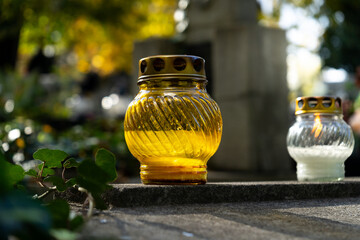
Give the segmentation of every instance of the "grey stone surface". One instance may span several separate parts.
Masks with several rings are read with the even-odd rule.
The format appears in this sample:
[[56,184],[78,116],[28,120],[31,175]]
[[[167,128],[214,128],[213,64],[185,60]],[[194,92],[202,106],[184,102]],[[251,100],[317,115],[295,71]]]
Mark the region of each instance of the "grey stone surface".
[[[280,200],[291,200],[310,199],[333,198],[360,197],[360,179],[355,178],[340,182],[332,182],[320,183],[312,182],[302,183],[295,181],[257,182],[209,183],[205,185],[190,186],[182,185],[170,185],[172,186],[160,185],[126,184],[114,184],[112,189],[106,192],[103,196],[106,202],[115,207],[133,207],[173,205],[194,204],[205,204],[239,202],[253,202]],[[80,202],[84,201],[84,197],[77,192],[67,192],[63,197],[76,202]]]
[[[360,198],[344,198],[338,199],[294,200],[256,202],[179,205],[171,206],[167,205],[161,206],[126,208],[116,208],[98,213],[86,224],[81,233],[81,239],[125,239],[129,240],[138,239],[280,239],[359,239],[360,233]],[[74,204],[73,209],[81,212],[80,206]]]
[[188,28],[185,33],[185,41],[190,44],[199,43],[206,41],[212,41],[215,35],[216,30],[223,27],[246,23],[253,24],[257,22],[257,5],[256,1],[250,0],[212,0],[208,1],[200,0],[191,0],[186,12],[188,18],[190,23]]
[[286,137],[289,126],[289,112],[287,96],[288,92],[286,80],[286,42],[284,30],[264,28],[255,24],[242,24],[217,30],[213,43],[213,61],[214,87],[213,96],[219,105],[224,120],[222,141],[218,151],[209,162],[219,169],[263,171],[284,171],[289,170],[291,161],[286,148]]
[[[252,171],[214,171],[208,169],[208,183],[217,182],[245,182],[258,181],[256,182],[265,181],[292,181],[297,179],[295,171],[290,172],[287,174],[283,172],[273,171],[275,172],[264,172],[260,173],[256,171],[250,172]],[[141,183],[140,178],[138,180],[132,179],[133,181],[128,183]]]
[[230,101],[222,100],[217,100],[221,110],[223,118],[223,131],[221,143],[217,152],[208,162],[208,165],[215,169],[236,169],[252,171],[258,170],[256,159],[256,155],[250,153],[254,152],[252,142],[251,127],[251,120],[249,114],[252,108],[251,107],[248,99],[238,99]]

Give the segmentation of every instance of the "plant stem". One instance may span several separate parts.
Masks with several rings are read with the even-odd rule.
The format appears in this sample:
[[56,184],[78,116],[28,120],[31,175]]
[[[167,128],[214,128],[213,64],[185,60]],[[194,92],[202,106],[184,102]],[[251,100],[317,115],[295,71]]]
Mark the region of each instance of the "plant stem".
[[45,161],[42,165],[42,167],[39,173],[39,176],[38,176],[40,180],[42,177],[43,172],[45,165]]
[[64,167],[63,166],[62,174],[62,178],[65,182],[66,181],[65,176],[64,176],[66,168]]
[[38,175],[38,179],[37,177],[38,181],[38,183],[41,187],[45,187],[43,183],[42,182],[42,176],[45,165],[45,161],[42,165],[41,169]]
[[46,187],[42,182],[42,181],[38,179],[37,183],[42,187]]
[[92,216],[95,204],[94,199],[91,193],[89,192],[85,189],[81,187],[80,187],[77,189],[81,192],[83,192],[87,194],[87,197],[84,203],[85,205],[87,201],[89,204],[89,206],[87,214],[87,218],[90,218]]
[[41,199],[45,197],[49,194],[57,189],[56,187],[50,187],[52,188],[48,188],[50,189],[48,190],[39,196],[36,196],[35,199]]
[[94,205],[94,200],[91,193],[88,193],[89,203],[89,208],[87,213],[87,217],[90,218],[93,214],[94,207],[95,203]]
[[66,167],[64,165],[67,160],[71,158],[72,157],[68,156],[63,160],[62,166],[63,166],[62,174],[62,178],[65,182],[66,180],[64,175],[65,173]]

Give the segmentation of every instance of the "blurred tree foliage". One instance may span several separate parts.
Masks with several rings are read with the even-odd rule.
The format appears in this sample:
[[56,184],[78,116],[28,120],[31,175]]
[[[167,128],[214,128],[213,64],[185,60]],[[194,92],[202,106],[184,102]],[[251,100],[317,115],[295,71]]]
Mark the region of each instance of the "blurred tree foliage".
[[[79,83],[89,72],[98,74],[104,85],[109,84],[106,79],[114,73],[131,71],[131,60],[134,41],[152,37],[160,37],[171,36],[174,32],[173,14],[176,8],[177,0],[14,0],[0,0],[0,146],[7,160],[26,167],[30,166],[33,152],[39,147],[59,148],[67,151],[79,161],[84,160],[85,156],[100,146],[113,150],[118,160],[117,165],[120,176],[132,175],[138,168],[138,163],[132,159],[124,140],[121,117],[114,119],[102,119],[96,115],[88,118],[73,117],[71,108],[66,104],[71,97],[82,95],[90,98],[91,93],[81,91]],[[93,96],[93,101],[97,101],[97,96]]]
[[360,37],[360,1],[348,0],[324,0],[322,6],[318,10],[314,5],[317,1],[307,0],[274,0],[272,13],[270,15],[266,15],[259,11],[259,19],[267,25],[274,26],[278,26],[282,6],[284,3],[305,9],[308,15],[317,19],[327,20],[328,24],[322,37],[322,42],[319,50],[320,56],[323,60],[323,66],[337,68],[342,68],[349,72],[355,72],[356,67],[360,65],[360,46],[357,41]]
[[320,55],[324,61],[324,65],[327,66],[337,68],[342,68],[350,72],[355,72],[356,67],[360,65],[360,47],[359,43],[360,35],[360,1],[346,0],[325,0],[323,5],[319,13],[316,17],[326,16],[329,20],[329,24],[323,36],[323,41],[320,50]]
[[262,10],[260,4],[258,6],[258,18],[261,23],[267,26],[275,27],[279,27],[279,23],[281,12],[281,11],[283,4],[289,4],[295,7],[303,8],[307,8],[307,12],[312,12],[312,8],[311,7],[314,2],[313,0],[273,0],[272,3],[272,9],[271,13],[267,13],[265,14]]
[[146,38],[152,36],[168,36],[174,33],[173,13],[176,6],[176,0],[154,0],[51,0],[0,0],[0,58],[0,70],[9,69],[14,69],[17,62],[17,56],[21,56],[19,64],[24,68],[30,57],[40,50],[49,56],[55,54],[62,57],[60,64],[65,71],[72,65],[80,72],[97,71],[101,74],[107,74],[117,70],[131,71],[131,56],[134,40]]

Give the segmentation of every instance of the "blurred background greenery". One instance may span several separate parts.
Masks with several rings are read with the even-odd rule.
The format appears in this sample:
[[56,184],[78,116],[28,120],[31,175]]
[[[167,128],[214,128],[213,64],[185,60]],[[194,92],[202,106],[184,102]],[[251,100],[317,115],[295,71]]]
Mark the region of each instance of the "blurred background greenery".
[[[118,159],[119,181],[138,173],[138,163],[131,156],[125,145],[122,120],[129,100],[127,93],[128,77],[132,70],[131,59],[134,41],[152,37],[168,37],[174,35],[174,23],[173,16],[176,6],[176,1],[156,0],[112,1],[96,0],[55,1],[39,0],[0,0],[0,136],[1,146],[7,158],[27,169],[33,167],[32,154],[40,147],[63,149],[80,160],[92,155],[97,148],[104,147],[115,153]],[[121,106],[112,108],[116,104]]]
[[[64,150],[81,160],[92,154],[97,147],[104,147],[117,154],[120,182],[138,174],[138,162],[131,157],[124,141],[122,122],[127,105],[132,98],[129,94],[129,76],[137,71],[132,68],[132,55],[134,42],[153,37],[178,38],[191,22],[184,23],[183,14],[189,1],[185,0],[52,0],[0,0],[0,144],[8,159],[23,166],[26,170],[32,167],[32,154],[40,147],[56,148]],[[286,30],[289,43],[287,62],[288,68],[289,104],[296,97],[302,95],[319,95],[328,94],[339,95],[349,103],[346,116],[350,116],[354,110],[353,103],[356,99],[357,91],[355,84],[356,69],[360,64],[360,46],[357,42],[360,35],[360,2],[349,0],[259,0],[259,23],[271,27],[278,27]]]

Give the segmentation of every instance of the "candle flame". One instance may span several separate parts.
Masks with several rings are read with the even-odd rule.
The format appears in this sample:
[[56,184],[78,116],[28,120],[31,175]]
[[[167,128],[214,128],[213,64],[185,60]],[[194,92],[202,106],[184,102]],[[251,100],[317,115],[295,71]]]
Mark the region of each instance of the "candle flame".
[[321,122],[320,115],[318,114],[316,114],[316,116],[314,120],[314,122],[315,122],[312,130],[311,133],[314,134],[315,138],[317,138],[320,134],[322,130],[323,126],[323,124]]

